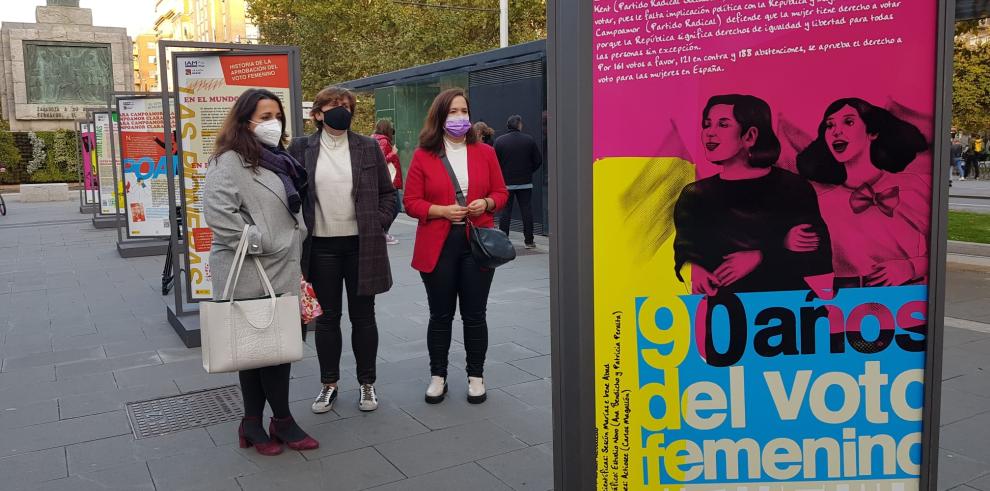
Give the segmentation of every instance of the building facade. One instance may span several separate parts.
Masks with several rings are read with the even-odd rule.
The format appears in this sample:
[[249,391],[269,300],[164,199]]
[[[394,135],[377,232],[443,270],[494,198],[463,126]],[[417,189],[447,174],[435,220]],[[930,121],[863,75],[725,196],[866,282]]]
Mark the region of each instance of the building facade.
[[147,32],[139,35],[135,38],[133,47],[134,59],[133,67],[134,71],[134,90],[141,92],[150,92],[159,91],[159,75],[157,36],[152,32]]
[[156,20],[154,30],[158,39],[224,43],[258,43],[258,29],[248,20],[246,0],[157,0],[155,10]]
[[85,117],[86,108],[106,105],[110,92],[131,90],[133,86],[132,45],[125,28],[93,26],[91,9],[78,7],[78,0],[48,0],[47,5],[36,7],[36,23],[3,23],[0,27],[0,105],[3,117],[8,120],[13,131],[33,131],[75,128],[75,119]]

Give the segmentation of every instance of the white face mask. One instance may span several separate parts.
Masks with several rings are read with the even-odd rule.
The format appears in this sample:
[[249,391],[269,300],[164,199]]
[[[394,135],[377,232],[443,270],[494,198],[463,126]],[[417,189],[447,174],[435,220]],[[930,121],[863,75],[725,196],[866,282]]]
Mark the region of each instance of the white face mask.
[[281,140],[283,135],[281,122],[277,119],[273,119],[261,122],[255,122],[256,126],[254,130],[255,135],[262,144],[272,147],[276,147]]

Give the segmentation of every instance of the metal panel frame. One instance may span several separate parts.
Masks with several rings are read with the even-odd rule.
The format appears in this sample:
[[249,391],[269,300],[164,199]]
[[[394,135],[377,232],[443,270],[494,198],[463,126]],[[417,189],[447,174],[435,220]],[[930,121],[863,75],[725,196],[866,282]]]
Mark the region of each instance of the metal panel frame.
[[[550,240],[551,310],[551,367],[553,382],[554,488],[564,490],[596,490],[595,415],[594,391],[590,383],[594,378],[594,304],[593,237],[592,168],[592,2],[577,0],[548,0],[548,30],[548,160],[550,167],[550,221],[555,228]],[[577,162],[577,172],[562,169],[561,162]]]
[[[112,121],[113,110],[108,101],[107,107],[90,111],[93,123],[95,126],[96,114],[108,114],[110,119],[110,130],[111,156],[113,162],[114,193],[116,193],[117,179],[116,165],[115,158],[112,154],[114,153],[113,136],[113,119]],[[115,213],[111,214],[104,214],[102,211],[102,190],[100,185],[97,188],[100,205],[93,216],[103,218],[114,218],[115,222],[115,226],[119,228],[119,221],[120,209],[115,197]],[[97,168],[99,165],[99,158],[97,158]],[[120,239],[120,235],[118,232],[118,242]],[[94,136],[96,132],[94,126]]]
[[[117,91],[112,93],[114,108],[120,120],[120,102],[126,100],[162,100],[158,92],[126,91]],[[126,230],[126,240],[146,238],[159,239],[167,239],[169,235],[157,236],[132,236],[129,226],[129,221],[124,217],[124,226]],[[117,141],[121,148],[121,162],[120,164],[121,178],[124,179],[121,129],[119,129],[116,136]],[[123,194],[124,200],[124,213],[129,214],[126,190]],[[167,134],[163,133],[163,140]]]
[[953,60],[956,2],[952,0],[938,1],[937,38],[935,100],[935,123],[933,131],[933,183],[929,255],[929,300],[928,327],[924,379],[924,402],[922,424],[922,459],[920,489],[936,489],[937,483],[944,325],[948,206],[950,177],[941,164],[949,156],[952,100]]
[[[290,67],[290,102],[300,113],[292,123],[292,137],[301,136],[303,124],[301,106],[301,60],[299,46],[265,45],[254,45],[230,43],[213,43],[161,40],[158,54],[160,77],[161,95],[163,106],[164,134],[170,136],[173,132],[171,121],[172,108],[169,104],[169,99],[178,93],[176,60],[181,57],[206,56],[213,54],[288,54]],[[165,155],[172,155],[174,149],[179,157],[179,167],[174,177],[169,172],[168,189],[170,199],[169,216],[171,225],[170,250],[174,272],[173,288],[174,300],[173,307],[166,308],[169,319],[178,332],[179,328],[174,325],[183,315],[197,312],[196,304],[200,301],[191,298],[188,270],[188,251],[180,242],[180,231],[177,222],[175,195],[177,190],[182,188],[184,181],[184,164],[182,160],[181,138],[176,139],[177,149],[172,148],[172,138],[168,136],[165,140]],[[178,110],[178,98],[175,97],[175,127],[182,128]],[[168,60],[168,53],[172,53],[172,70],[161,60]],[[183,208],[185,199],[184,192],[180,192]],[[187,49],[191,51],[179,51],[175,49]],[[188,339],[182,339],[189,346]]]
[[[592,201],[588,197],[593,195],[592,171],[593,153],[592,3],[578,0],[548,0],[548,144],[549,148],[551,221],[556,226],[551,241],[551,311],[554,453],[554,481],[556,490],[596,490],[595,408],[594,391],[588,383],[594,379],[594,294]],[[940,395],[946,264],[945,260],[947,231],[948,177],[939,164],[948,153],[948,133],[951,123],[951,96],[955,0],[938,1],[935,127],[933,139],[933,187],[930,244],[929,323],[926,352],[920,489],[935,489],[937,480]],[[578,162],[578,172],[563,172],[559,162]]]

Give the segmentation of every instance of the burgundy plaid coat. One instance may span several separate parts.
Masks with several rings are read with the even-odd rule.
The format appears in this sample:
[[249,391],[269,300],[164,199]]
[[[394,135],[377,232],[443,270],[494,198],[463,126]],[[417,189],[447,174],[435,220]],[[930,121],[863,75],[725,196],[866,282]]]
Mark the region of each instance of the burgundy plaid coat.
[[[353,178],[353,196],[359,232],[359,274],[358,295],[374,295],[388,291],[392,285],[392,278],[384,234],[384,230],[393,221],[396,202],[395,194],[384,157],[375,139],[349,131],[348,136]],[[303,217],[309,231],[303,246],[301,264],[303,275],[310,278],[309,263],[315,216],[316,197],[315,184],[316,167],[320,150],[320,130],[310,135],[294,139],[289,148],[290,154],[305,166],[309,176],[308,191],[302,207]]]

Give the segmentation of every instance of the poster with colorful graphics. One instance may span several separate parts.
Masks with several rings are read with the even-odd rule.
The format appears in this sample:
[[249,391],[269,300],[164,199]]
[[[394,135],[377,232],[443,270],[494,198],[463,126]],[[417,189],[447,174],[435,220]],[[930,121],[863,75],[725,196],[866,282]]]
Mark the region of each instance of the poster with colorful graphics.
[[[188,285],[191,298],[195,300],[210,299],[213,294],[209,263],[212,235],[203,215],[202,193],[209,159],[213,152],[216,135],[230,109],[242,93],[249,88],[265,88],[276,94],[283,102],[286,120],[291,127],[294,120],[290,94],[291,67],[289,54],[226,54],[220,55],[178,57],[176,63],[179,105],[177,120],[181,136],[183,178],[184,216],[186,231]],[[290,127],[285,132],[292,134]]]
[[84,204],[99,204],[98,193],[99,182],[95,162],[95,136],[93,130],[93,124],[87,123],[81,123],[79,132],[83,176]]
[[[112,215],[116,213],[123,213],[122,183],[115,184],[115,180],[119,180],[119,176],[115,176],[114,169],[114,161],[119,161],[119,149],[112,145],[110,141],[111,136],[111,114],[106,112],[94,113],[94,137],[98,179],[99,184],[98,189],[100,200],[100,215]],[[112,113],[114,134],[118,129],[117,113]],[[116,150],[115,157],[111,154],[111,150]]]
[[919,488],[927,321],[938,11],[937,1],[686,1],[618,2],[594,1],[594,211],[597,488],[603,490],[910,490]]
[[165,152],[162,100],[156,97],[124,98],[119,101],[120,127],[120,139],[125,205],[129,237],[166,237],[170,235],[168,180],[168,173],[176,174],[178,158],[174,155],[170,167]]

